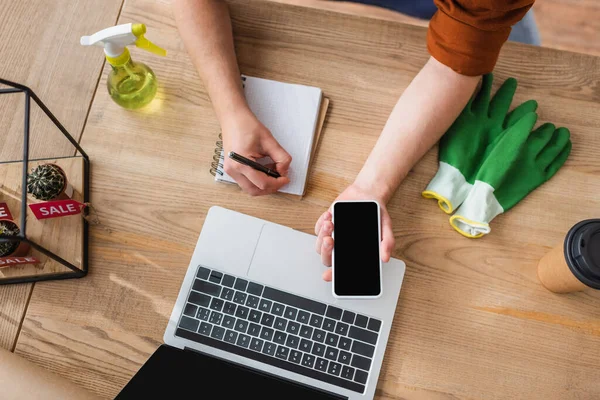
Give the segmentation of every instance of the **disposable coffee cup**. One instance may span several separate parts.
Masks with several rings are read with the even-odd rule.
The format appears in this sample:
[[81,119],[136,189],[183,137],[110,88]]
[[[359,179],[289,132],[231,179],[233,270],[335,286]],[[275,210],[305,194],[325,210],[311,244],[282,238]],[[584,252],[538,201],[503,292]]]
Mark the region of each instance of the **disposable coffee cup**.
[[572,227],[565,238],[563,245],[555,247],[541,259],[538,265],[538,277],[545,288],[556,293],[569,293],[583,290],[587,288],[600,289],[600,219],[589,219],[581,222]]

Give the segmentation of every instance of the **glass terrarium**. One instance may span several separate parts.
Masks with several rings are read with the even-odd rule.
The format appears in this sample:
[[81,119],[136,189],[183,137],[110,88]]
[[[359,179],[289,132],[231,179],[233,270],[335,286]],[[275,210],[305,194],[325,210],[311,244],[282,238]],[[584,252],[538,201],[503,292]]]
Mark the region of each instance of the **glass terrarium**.
[[0,79],[0,133],[2,140],[0,144],[0,284],[18,283],[84,277],[88,270],[88,236],[87,205],[89,201],[89,158],[78,143],[31,89],[23,85]]

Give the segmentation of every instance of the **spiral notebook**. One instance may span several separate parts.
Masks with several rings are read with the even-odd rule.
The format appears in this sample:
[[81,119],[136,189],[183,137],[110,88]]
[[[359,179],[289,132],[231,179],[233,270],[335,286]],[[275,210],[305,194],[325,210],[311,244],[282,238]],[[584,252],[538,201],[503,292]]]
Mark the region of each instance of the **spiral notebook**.
[[[309,169],[315,152],[328,106],[329,100],[323,97],[321,89],[314,87],[286,83],[254,77],[242,76],[245,95],[250,108],[260,121],[270,130],[273,135],[292,157],[292,161],[288,175],[290,183],[282,188],[280,192],[303,196],[305,192]],[[233,179],[223,171],[224,154],[221,140],[218,140],[211,172],[215,176],[215,180],[219,182],[236,183]],[[258,160],[266,164],[271,160]]]

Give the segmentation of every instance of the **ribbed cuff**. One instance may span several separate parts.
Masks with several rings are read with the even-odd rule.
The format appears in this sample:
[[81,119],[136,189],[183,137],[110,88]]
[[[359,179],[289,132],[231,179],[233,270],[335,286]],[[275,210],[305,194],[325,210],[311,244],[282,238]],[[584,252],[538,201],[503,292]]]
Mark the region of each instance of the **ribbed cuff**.
[[436,174],[422,193],[423,198],[434,199],[438,200],[438,205],[445,213],[450,214],[459,206],[462,204],[472,187],[466,180],[460,171],[455,167],[440,160],[438,170]]
[[464,236],[470,238],[479,238],[491,232],[489,224],[496,216],[504,212],[504,210],[494,195],[494,188],[485,182],[480,181],[476,181],[464,202],[457,211],[455,215],[450,218],[450,224],[460,233]]

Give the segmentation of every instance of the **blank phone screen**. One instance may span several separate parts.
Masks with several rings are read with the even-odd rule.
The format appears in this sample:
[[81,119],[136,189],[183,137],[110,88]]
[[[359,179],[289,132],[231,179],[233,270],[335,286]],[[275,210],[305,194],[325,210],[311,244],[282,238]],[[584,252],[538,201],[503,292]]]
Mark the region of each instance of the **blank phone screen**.
[[381,291],[380,267],[378,205],[373,202],[366,202],[346,203],[342,202],[334,204],[334,252],[333,256],[334,274],[333,284],[335,294],[339,296],[378,296]]

